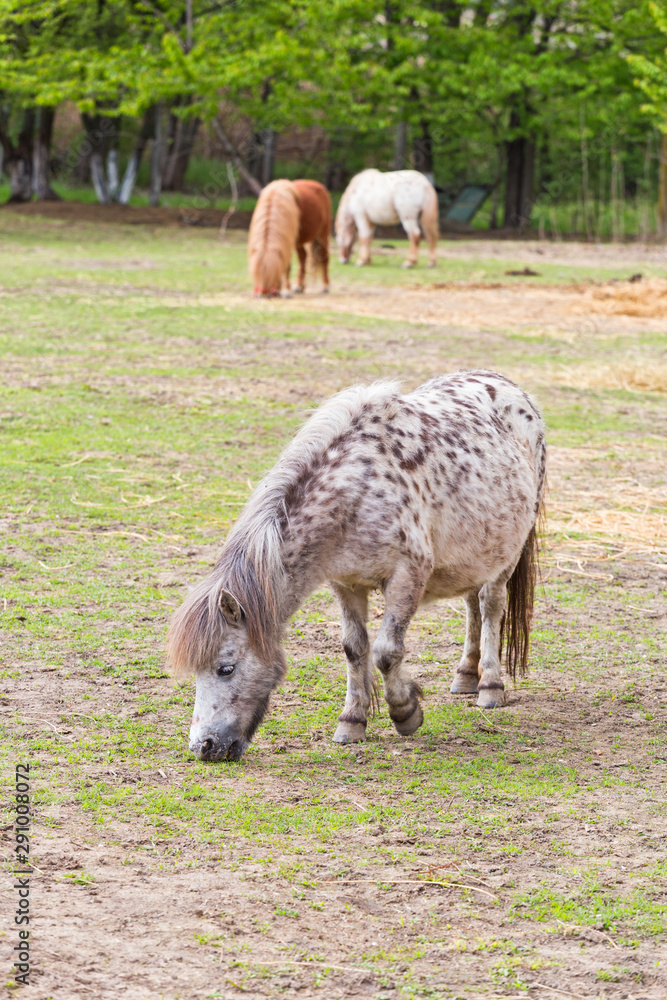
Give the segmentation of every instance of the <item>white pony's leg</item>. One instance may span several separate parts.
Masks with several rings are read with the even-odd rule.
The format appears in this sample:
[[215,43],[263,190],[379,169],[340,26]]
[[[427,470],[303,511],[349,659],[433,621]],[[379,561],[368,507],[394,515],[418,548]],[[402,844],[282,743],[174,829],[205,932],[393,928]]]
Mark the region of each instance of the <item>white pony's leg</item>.
[[426,573],[425,567],[403,564],[397,568],[385,587],[386,606],[381,627],[373,648],[373,663],[383,676],[386,700],[389,708],[389,714],[398,733],[402,735],[412,735],[423,723],[423,713],[420,702],[423,692],[416,682],[403,676],[401,668],[405,650],[404,643],[405,633],[423,595],[426,580],[430,574],[431,566]]
[[368,590],[362,587],[346,587],[332,582],[331,586],[338,600],[341,609],[343,645],[348,664],[347,673],[347,693],[343,711],[339,717],[338,725],[333,738],[335,742],[345,744],[364,740],[366,735],[367,714],[371,701],[373,686],[373,667],[370,655],[370,647],[366,624],[368,613]]
[[502,706],[504,702],[504,685],[501,675],[500,652],[500,625],[507,601],[507,581],[510,574],[503,574],[498,580],[486,584],[481,588],[479,598],[482,622],[481,637],[482,654],[480,664],[477,706],[488,709]]
[[371,246],[373,234],[373,228],[367,216],[363,215],[355,216],[355,221],[358,230],[359,244],[359,255],[356,264],[359,266],[370,265],[371,261]]
[[465,595],[467,623],[464,650],[450,689],[451,693],[463,694],[478,692],[478,675],[481,652],[481,638],[482,622],[479,599],[479,590],[475,589]]
[[421,231],[418,222],[413,218],[407,219],[402,217],[401,222],[410,240],[410,247],[408,255],[403,264],[403,268],[411,268],[416,265],[418,258],[419,245],[421,237]]

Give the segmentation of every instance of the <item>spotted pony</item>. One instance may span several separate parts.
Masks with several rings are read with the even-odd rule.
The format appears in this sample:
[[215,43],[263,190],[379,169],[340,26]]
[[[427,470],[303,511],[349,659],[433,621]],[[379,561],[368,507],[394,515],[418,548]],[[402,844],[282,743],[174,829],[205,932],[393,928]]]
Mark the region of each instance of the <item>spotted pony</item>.
[[[503,705],[504,691],[500,660],[504,638],[508,674],[526,670],[537,557],[536,526],[542,505],[546,466],[544,426],[534,401],[510,380],[491,371],[463,371],[435,378],[403,396],[397,383],[386,381],[345,390],[324,403],[303,426],[256,489],[228,537],[211,575],[194,589],[172,619],[167,652],[176,675],[196,674],[196,695],[189,747],[201,760],[240,759],[265,714],[272,692],[287,671],[281,642],[287,621],[313,591],[328,581],[341,607],[343,646],[347,660],[347,696],[333,739],[342,744],[364,739],[377,669],[382,677],[389,714],[399,734],[410,735],[423,723],[422,691],[403,666],[405,633],[420,603],[462,596],[467,608],[467,636],[451,689],[452,693],[478,693],[477,705],[489,709]],[[368,595],[375,589],[384,593],[385,614],[372,647],[367,631]]]

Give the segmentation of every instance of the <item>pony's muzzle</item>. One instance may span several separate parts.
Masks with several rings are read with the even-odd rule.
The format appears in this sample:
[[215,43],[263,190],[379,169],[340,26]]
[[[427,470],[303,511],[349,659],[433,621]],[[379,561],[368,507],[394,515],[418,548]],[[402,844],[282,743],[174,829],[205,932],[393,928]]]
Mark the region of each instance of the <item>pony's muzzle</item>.
[[228,731],[210,731],[190,740],[189,749],[199,760],[213,762],[224,760],[239,760],[247,747],[247,742],[237,738],[235,734]]

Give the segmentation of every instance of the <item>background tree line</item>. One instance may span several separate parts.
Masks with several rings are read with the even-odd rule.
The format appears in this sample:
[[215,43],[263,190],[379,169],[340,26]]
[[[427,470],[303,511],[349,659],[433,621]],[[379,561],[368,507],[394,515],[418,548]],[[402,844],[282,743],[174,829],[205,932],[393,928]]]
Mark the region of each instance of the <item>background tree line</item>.
[[[577,228],[591,236],[600,233],[600,211],[611,212],[613,235],[622,235],[624,200],[638,197],[646,205],[667,189],[667,150],[659,134],[667,125],[667,5],[640,0],[553,0],[533,3],[521,0],[211,0],[0,0],[0,147],[13,201],[57,197],[57,180],[83,164],[100,202],[129,202],[140,170],[150,161],[150,199],[156,205],[163,190],[184,190],[192,151],[203,128],[214,132],[219,157],[226,159],[247,190],[255,193],[275,175],[277,138],[295,128],[318,128],[325,140],[315,169],[332,189],[340,189],[354,171],[371,164],[387,169],[411,166],[430,174],[441,187],[455,189],[463,180],[493,184],[489,225],[523,228],[565,199],[575,206]],[[66,106],[79,109],[82,136],[68,156],[54,162],[52,143],[56,111]]]

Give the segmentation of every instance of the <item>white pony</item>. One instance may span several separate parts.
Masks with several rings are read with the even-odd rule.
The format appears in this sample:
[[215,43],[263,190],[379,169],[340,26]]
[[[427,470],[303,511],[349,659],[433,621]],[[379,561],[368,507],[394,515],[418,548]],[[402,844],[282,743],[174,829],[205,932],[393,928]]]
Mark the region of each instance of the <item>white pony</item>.
[[383,173],[375,169],[367,169],[355,176],[348,185],[341,199],[335,221],[335,233],[340,252],[340,263],[348,263],[355,238],[358,232],[360,245],[358,266],[372,263],[370,249],[375,225],[394,225],[400,221],[410,240],[410,250],[403,267],[410,268],[416,265],[422,229],[429,243],[429,266],[435,266],[438,234],[438,203],[435,189],[424,174],[413,170],[405,170]]

